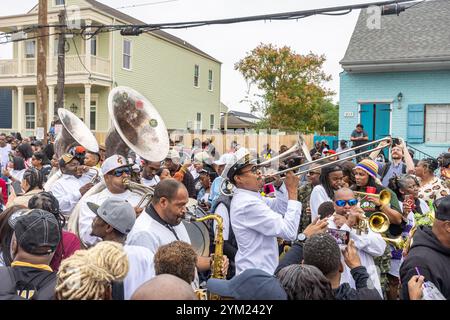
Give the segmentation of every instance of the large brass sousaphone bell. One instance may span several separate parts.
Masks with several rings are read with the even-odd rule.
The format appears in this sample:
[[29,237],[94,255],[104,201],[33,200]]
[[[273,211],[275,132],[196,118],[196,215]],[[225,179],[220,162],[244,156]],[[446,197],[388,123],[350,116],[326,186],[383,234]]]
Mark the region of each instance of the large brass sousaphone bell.
[[141,94],[130,88],[121,86],[115,88],[110,92],[108,102],[108,109],[113,124],[105,143],[107,147],[106,156],[108,157],[114,154],[119,154],[127,158],[130,149],[142,158],[151,161],[163,161],[169,152],[169,137],[167,129],[162,118],[152,103]]
[[55,141],[55,153],[58,158],[68,151],[73,147],[79,145],[83,146],[86,150],[91,151],[97,153],[99,152],[99,147],[97,141],[95,137],[91,131],[84,122],[71,112],[66,109],[60,108],[58,110],[58,115],[63,127],[61,131],[58,135]]

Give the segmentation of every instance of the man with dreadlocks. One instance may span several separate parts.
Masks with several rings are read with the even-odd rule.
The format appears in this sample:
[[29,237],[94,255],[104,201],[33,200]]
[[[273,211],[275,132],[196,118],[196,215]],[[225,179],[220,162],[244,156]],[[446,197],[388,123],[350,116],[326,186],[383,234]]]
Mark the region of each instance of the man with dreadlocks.
[[342,167],[338,165],[331,165],[321,169],[320,179],[320,184],[314,187],[310,197],[311,219],[314,220],[318,215],[318,209],[320,205],[324,202],[331,201],[334,197],[335,191],[339,189],[343,186],[344,182],[343,177],[344,179],[343,171]]
[[57,282],[55,296],[56,300],[112,300],[115,282],[121,280],[127,275],[129,266],[127,256],[122,245],[116,242],[108,241],[103,241],[88,250],[80,250],[70,257],[62,262],[60,269],[57,275]]
[[53,270],[58,271],[61,261],[69,257],[76,251],[80,249],[80,242],[77,236],[70,232],[63,230],[66,221],[64,216],[61,212],[59,208],[59,202],[51,193],[47,192],[40,192],[31,198],[28,203],[28,208],[33,209],[42,209],[47,211],[53,214],[57,220],[60,226],[61,234],[61,240],[59,244],[51,261],[50,265]]

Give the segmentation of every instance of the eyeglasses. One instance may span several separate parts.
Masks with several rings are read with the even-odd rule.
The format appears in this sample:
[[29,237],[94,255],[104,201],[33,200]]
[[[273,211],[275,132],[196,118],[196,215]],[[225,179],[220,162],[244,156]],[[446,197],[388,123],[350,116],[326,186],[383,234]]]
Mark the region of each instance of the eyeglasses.
[[128,167],[124,167],[113,170],[107,174],[114,175],[116,177],[121,177],[123,174],[124,173],[129,175],[131,173],[131,169]]
[[257,166],[253,166],[250,170],[242,171],[241,170],[240,174],[244,174],[250,172],[254,174],[256,174],[258,172],[258,168]]
[[347,202],[349,206],[355,206],[358,202],[358,200],[356,199],[352,199],[348,200],[339,200],[335,201],[336,205],[339,207],[344,207]]

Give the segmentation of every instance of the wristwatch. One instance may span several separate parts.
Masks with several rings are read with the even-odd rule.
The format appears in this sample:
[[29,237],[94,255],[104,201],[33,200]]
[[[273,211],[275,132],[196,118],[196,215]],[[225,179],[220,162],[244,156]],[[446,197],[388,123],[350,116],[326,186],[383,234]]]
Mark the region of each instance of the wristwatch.
[[297,237],[297,242],[299,243],[303,243],[307,240],[307,236],[303,233],[299,233]]

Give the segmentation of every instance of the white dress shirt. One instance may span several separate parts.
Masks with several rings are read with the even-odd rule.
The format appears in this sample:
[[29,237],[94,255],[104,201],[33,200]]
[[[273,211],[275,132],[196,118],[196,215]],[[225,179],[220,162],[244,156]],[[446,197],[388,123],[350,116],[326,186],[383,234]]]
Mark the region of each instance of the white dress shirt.
[[96,194],[91,195],[81,200],[80,207],[80,211],[78,223],[79,225],[79,235],[82,241],[89,246],[94,245],[102,239],[91,235],[92,229],[92,223],[96,215],[87,205],[88,201],[94,203],[100,206],[106,199],[112,198],[127,201],[134,207],[138,204],[141,198],[139,195],[128,190],[120,194],[113,194],[107,188],[102,191]]
[[61,212],[66,216],[70,214],[82,196],[79,189],[84,185],[81,180],[72,175],[62,174],[61,178],[60,178],[51,186],[50,190],[57,200],[58,200]]
[[0,165],[2,170],[6,168],[8,168],[7,167],[9,160],[9,154],[11,151],[11,145],[7,143],[5,147],[0,147]]
[[[351,228],[345,223],[340,229],[341,230],[350,231],[350,239],[354,241],[355,246],[358,251],[362,266],[366,267],[368,273],[372,284],[368,283],[369,289],[372,285],[383,297],[379,276],[373,258],[383,255],[386,248],[386,243],[382,238],[380,234],[374,232],[369,229],[367,234],[363,233],[361,235],[357,235],[355,229]],[[342,256],[342,263],[344,267],[344,271],[341,275],[341,284],[348,283],[352,288],[356,289],[354,280],[348,267],[345,263]],[[333,216],[328,219],[328,228],[334,229],[338,229],[334,222]]]
[[150,250],[154,256],[160,246],[168,244],[174,241],[180,240],[191,244],[189,236],[183,222],[176,226],[172,226],[174,231],[177,235],[178,239],[172,231],[154,219],[144,210],[136,220],[135,224],[130,233],[128,234],[126,242],[127,245],[142,246]]
[[317,216],[318,218],[318,209],[321,204],[328,201],[333,201],[329,197],[324,188],[322,185],[318,185],[313,188],[310,198],[311,219],[312,222]]
[[142,177],[141,179],[141,183],[146,186],[151,187],[153,187],[157,185],[160,181],[160,177],[156,175],[151,179],[150,180]]
[[[222,203],[220,203],[215,210],[214,214],[216,214],[222,217],[223,223],[223,239],[224,241],[229,239],[229,234],[230,222],[229,213],[227,207]],[[217,224],[217,223],[214,219],[213,227],[214,225],[214,234],[216,234]]]
[[237,188],[231,202],[230,215],[231,223],[238,245],[238,251],[235,257],[236,267],[236,275],[249,268],[257,268],[273,274],[278,264],[279,256],[277,237],[292,241],[296,238],[301,214],[301,203],[294,200],[288,200],[288,195],[284,183],[276,193],[276,199],[270,198],[262,197],[260,193]]
[[129,270],[124,280],[124,299],[129,300],[134,293],[141,285],[155,276],[154,261],[154,255],[146,248],[139,246],[125,245],[124,250],[127,254],[129,265]]

